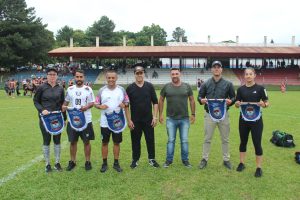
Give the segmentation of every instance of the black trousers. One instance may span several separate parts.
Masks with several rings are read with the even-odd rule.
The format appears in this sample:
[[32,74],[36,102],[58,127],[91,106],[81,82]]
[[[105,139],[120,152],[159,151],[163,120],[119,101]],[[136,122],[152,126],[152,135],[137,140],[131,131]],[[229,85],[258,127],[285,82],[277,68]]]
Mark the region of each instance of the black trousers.
[[240,142],[240,149],[239,147],[240,152],[246,152],[248,139],[250,131],[251,131],[251,134],[253,143],[255,150],[256,155],[259,156],[263,155],[263,152],[261,144],[263,128],[263,122],[262,118],[254,122],[244,121],[240,116],[239,124]]
[[155,159],[155,144],[154,133],[154,129],[151,125],[151,122],[133,122],[134,124],[134,128],[135,129],[131,130],[132,152],[132,159],[136,161],[137,161],[140,159],[141,151],[141,140],[142,134],[144,131],[144,134],[146,142],[148,154],[148,159]]

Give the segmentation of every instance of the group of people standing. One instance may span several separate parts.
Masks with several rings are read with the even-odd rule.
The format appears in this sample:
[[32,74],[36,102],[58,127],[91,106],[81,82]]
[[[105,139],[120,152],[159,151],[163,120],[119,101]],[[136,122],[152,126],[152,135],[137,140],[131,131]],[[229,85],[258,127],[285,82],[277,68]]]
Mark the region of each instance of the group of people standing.
[[[75,131],[68,121],[67,130],[68,137],[70,144],[70,151],[71,159],[66,169],[71,172],[76,166],[77,141],[80,136],[83,141],[86,161],[85,166],[86,171],[92,169],[90,158],[91,152],[90,140],[95,140],[92,122],[91,107],[101,110],[100,125],[102,144],[102,157],[103,161],[100,171],[104,174],[108,169],[108,146],[111,134],[113,143],[113,154],[114,158],[113,167],[117,172],[123,172],[119,162],[120,146],[123,130],[115,131],[110,128],[108,120],[109,113],[119,112],[124,114],[131,134],[132,152],[132,161],[130,167],[133,169],[137,167],[141,154],[141,137],[144,132],[148,154],[149,165],[156,168],[160,167],[155,158],[155,138],[154,129],[158,123],[166,123],[166,128],[168,139],[166,151],[166,159],[162,167],[167,168],[173,163],[177,128],[179,132],[181,145],[181,159],[184,166],[188,168],[192,167],[189,161],[189,150],[188,139],[190,124],[194,124],[196,117],[196,105],[192,89],[190,85],[181,81],[181,73],[179,68],[170,69],[171,82],[164,85],[160,92],[160,96],[158,99],[153,85],[145,80],[145,71],[141,64],[135,64],[134,69],[135,81],[125,89],[117,84],[118,77],[116,72],[112,70],[107,71],[105,75],[107,84],[99,89],[95,99],[92,89],[84,84],[84,71],[76,70],[74,78],[76,84],[68,88],[65,97],[63,88],[57,85],[57,72],[54,68],[47,71],[47,82],[39,87],[34,97],[34,103],[39,113],[46,115],[50,112],[60,110],[65,113],[69,105],[76,106],[84,113],[88,125],[83,131]],[[265,88],[255,83],[255,70],[251,68],[244,69],[245,84],[238,89],[236,94],[232,83],[222,78],[222,62],[216,61],[211,65],[212,77],[202,84],[197,99],[200,105],[204,105],[205,112],[204,121],[204,139],[202,157],[198,168],[203,169],[207,166],[210,150],[210,146],[215,128],[218,127],[222,141],[223,163],[226,168],[232,169],[229,151],[229,143],[230,127],[228,110],[230,106],[234,105],[238,108],[248,102],[264,108],[268,106],[268,97]],[[254,120],[248,120],[241,114],[239,119],[240,147],[240,162],[236,171],[243,171],[245,167],[245,160],[248,137],[251,130],[256,156],[256,166],[255,177],[262,177],[262,152],[261,141],[263,129],[263,123],[261,115]],[[222,99],[225,105],[224,116],[219,120],[213,120],[209,106],[210,99]],[[43,123],[39,122],[44,141],[43,150],[46,163],[46,173],[51,171],[49,146],[52,136],[44,130]],[[54,167],[61,172],[60,159],[60,134],[52,137],[54,141],[55,163]],[[164,112],[165,98],[166,100],[166,120],[164,120]],[[116,125],[122,124],[122,121],[117,120]]]

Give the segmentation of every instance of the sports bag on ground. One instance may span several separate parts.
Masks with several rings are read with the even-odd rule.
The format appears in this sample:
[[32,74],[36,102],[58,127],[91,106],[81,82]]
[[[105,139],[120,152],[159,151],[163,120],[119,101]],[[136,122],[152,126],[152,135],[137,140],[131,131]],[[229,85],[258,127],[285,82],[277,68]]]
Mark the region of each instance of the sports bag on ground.
[[282,131],[276,130],[271,134],[273,134],[272,139],[271,137],[270,141],[277,146],[284,147],[295,147],[294,140],[292,135],[284,132]]

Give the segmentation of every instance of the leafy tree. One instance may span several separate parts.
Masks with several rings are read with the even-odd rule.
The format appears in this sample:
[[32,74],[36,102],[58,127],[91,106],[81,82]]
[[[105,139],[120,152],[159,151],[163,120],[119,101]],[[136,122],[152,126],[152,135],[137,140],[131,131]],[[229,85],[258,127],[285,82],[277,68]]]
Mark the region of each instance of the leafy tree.
[[85,33],[84,31],[77,29],[79,30],[75,30],[73,33],[74,46],[89,46],[90,44],[88,38]]
[[180,37],[182,37],[182,42],[187,42],[188,40],[187,41],[187,36],[185,36],[185,30],[183,28],[177,27],[176,27],[172,34],[173,40],[177,42],[181,41],[180,40]]
[[136,37],[135,33],[128,31],[120,30],[122,31],[114,32],[114,36],[113,39],[115,44],[118,45],[123,45],[123,36],[126,36],[126,45],[129,46],[135,46],[136,40],[135,42],[136,38]]
[[106,16],[102,16],[99,21],[94,22],[94,24],[90,27],[87,29],[86,34],[89,40],[91,45],[94,44],[95,44],[95,40],[96,36],[99,36],[99,40],[100,46],[110,46],[115,45],[113,39],[114,35],[115,23]]
[[9,67],[31,63],[39,63],[43,62],[46,57],[47,59],[47,53],[52,47],[54,43],[53,33],[46,29],[47,25],[42,24],[41,18],[36,18],[34,8],[27,8],[25,0],[0,0],[0,66]]
[[142,30],[136,34],[136,45],[141,46],[147,46],[151,45],[151,35],[153,35],[154,39],[154,45],[157,46],[162,46],[166,45],[166,40],[167,34],[165,30],[158,25],[153,24],[150,26],[144,26]]
[[56,44],[57,42],[56,46],[63,47],[65,46],[69,46],[69,42],[71,37],[73,37],[74,32],[73,28],[70,27],[66,25],[66,26],[63,27],[57,31],[56,38]]

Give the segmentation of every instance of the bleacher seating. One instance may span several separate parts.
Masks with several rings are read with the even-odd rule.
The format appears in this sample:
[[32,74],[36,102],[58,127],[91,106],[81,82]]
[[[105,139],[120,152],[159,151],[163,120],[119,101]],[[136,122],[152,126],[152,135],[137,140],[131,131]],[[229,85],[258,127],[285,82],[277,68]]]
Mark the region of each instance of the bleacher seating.
[[[197,81],[198,78],[203,80],[205,81],[210,78],[212,77],[210,70],[206,71],[204,68],[203,70],[194,68],[192,69],[183,69],[181,72],[181,78],[183,82],[186,82],[193,86],[196,85]],[[156,69],[146,69],[145,80],[155,85],[162,85],[171,81],[170,74],[170,69],[160,69],[154,68]],[[118,84],[126,85],[131,83],[134,82],[135,78],[134,76],[133,69],[127,69],[125,75],[121,72],[118,73]],[[224,69],[224,73],[226,79],[231,81],[235,84],[239,86],[240,82],[237,78],[232,72],[232,71],[228,69]],[[97,79],[96,83],[100,84],[104,84],[105,80],[104,76],[100,74]],[[153,72],[154,70],[158,73],[158,77],[156,78],[152,77]]]
[[[286,69],[265,69],[257,70],[256,73],[257,74],[256,79],[255,78],[256,83],[264,85],[279,85],[283,82],[284,82],[288,85],[300,85],[300,80],[299,73],[300,75],[300,70],[295,68],[288,68]],[[243,82],[243,76],[244,70],[238,69],[233,69],[233,70],[236,75],[241,81],[242,84]]]

